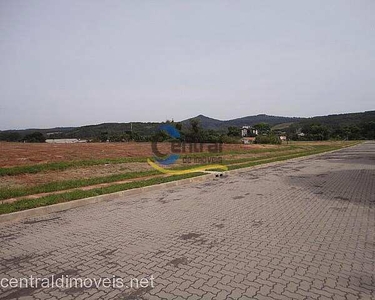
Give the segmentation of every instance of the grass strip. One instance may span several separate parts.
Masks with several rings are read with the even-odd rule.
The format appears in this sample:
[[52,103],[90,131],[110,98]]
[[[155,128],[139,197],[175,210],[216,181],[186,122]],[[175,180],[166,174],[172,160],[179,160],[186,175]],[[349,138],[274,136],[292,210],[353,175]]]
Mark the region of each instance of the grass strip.
[[[91,178],[68,180],[55,181],[44,184],[29,187],[9,188],[0,188],[0,200],[2,200],[21,197],[36,194],[54,192],[83,187],[105,183],[110,183],[130,179],[134,179],[149,176],[158,175],[162,175],[159,171],[155,170],[148,171],[136,172],[131,172],[119,174],[115,174],[106,176]],[[173,170],[183,170],[188,167],[184,165],[182,166],[178,166],[168,169]],[[192,168],[199,166],[209,165],[208,164],[196,164],[188,166]]]
[[55,194],[49,195],[35,199],[21,199],[18,201],[11,203],[6,203],[0,204],[0,215],[29,209],[39,207],[60,203],[96,196],[132,189],[154,185],[178,180],[200,176],[205,173],[190,173],[192,174],[179,175],[164,177],[153,178],[141,181],[132,182],[120,184],[115,184],[107,187],[97,188],[89,190],[76,190],[60,194]]
[[[36,194],[54,192],[83,187],[105,183],[110,183],[130,179],[134,179],[149,176],[158,175],[162,175],[159,171],[155,170],[148,171],[136,172],[131,172],[106,176],[91,178],[68,180],[55,181],[44,184],[29,187],[9,188],[0,188],[0,200],[2,200],[21,197]],[[175,170],[183,170],[188,167],[184,165],[182,166],[178,166],[168,169]],[[200,164],[188,165],[192,168],[199,166],[209,165],[209,163],[205,164]]]
[[227,169],[232,170],[249,167],[262,164],[273,162],[282,161],[290,159],[295,158],[312,155],[315,154],[323,153],[329,151],[335,150],[341,148],[336,148],[332,147],[327,149],[322,149],[309,151],[291,154],[289,155],[282,156],[266,159],[251,162],[242,164],[229,165]]
[[229,150],[221,152],[215,152],[217,153],[209,152],[189,153],[181,155],[181,158],[186,157],[199,157],[216,156],[229,155],[246,154],[253,153],[251,154],[268,153],[277,152],[290,150],[294,149],[299,148],[299,146],[293,145],[272,145],[276,147],[274,148],[257,148],[249,149],[233,150]]
[[[294,158],[312,155],[340,149],[351,146],[357,143],[350,143],[352,144],[340,145],[331,146],[329,145],[319,145],[318,149],[316,149],[300,152],[290,154],[282,156],[272,156],[264,157],[256,159],[250,159],[246,162],[240,163],[236,160],[232,160],[226,161],[225,165],[228,166],[228,170],[232,170],[254,166],[272,162],[282,161]],[[208,169],[211,171],[221,171],[223,170],[212,169]],[[241,162],[243,161],[238,161]]]
[[[288,152],[290,151],[284,151],[282,152],[274,153],[269,155],[265,155],[260,157],[249,157],[234,159],[223,159],[222,163],[226,165],[242,163],[245,163],[251,161],[255,161],[270,158],[275,157],[279,157],[285,155],[282,153],[290,153],[288,154],[296,153],[296,151]],[[299,153],[303,151],[302,149],[297,152],[298,153]]]
[[150,171],[136,172],[131,172],[100,177],[71,180],[57,181],[39,185],[30,187],[10,188],[0,188],[0,200],[25,196],[35,194],[52,192],[59,191],[76,188],[93,185],[105,183],[110,183],[118,181],[143,177],[148,176],[156,175],[161,174],[155,170]]

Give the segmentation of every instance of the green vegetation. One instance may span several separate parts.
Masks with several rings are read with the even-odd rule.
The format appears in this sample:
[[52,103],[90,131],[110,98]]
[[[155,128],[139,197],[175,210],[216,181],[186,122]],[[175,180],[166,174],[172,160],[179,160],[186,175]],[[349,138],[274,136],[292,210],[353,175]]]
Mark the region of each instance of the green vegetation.
[[18,132],[8,131],[4,131],[6,132],[0,132],[0,140],[4,141],[13,142],[17,142],[21,141],[22,137],[20,133]]
[[161,175],[157,170],[150,170],[152,171],[136,172],[132,172],[120,174],[114,174],[114,175],[91,178],[71,180],[56,181],[45,184],[30,187],[14,188],[0,188],[0,200],[25,196],[35,194],[51,192],[60,191],[64,190],[71,189],[93,185],[105,183],[109,183],[131,179],[139,178],[144,177],[155,175]]
[[292,124],[286,131],[288,138],[292,140],[303,140],[312,141],[327,140],[331,139],[336,140],[354,140],[375,139],[375,118],[374,121],[362,122],[357,124],[345,125],[341,126],[338,124],[333,125],[333,126],[329,124],[313,123]]
[[260,135],[256,136],[254,143],[259,144],[281,144],[281,139],[277,135],[270,133],[271,134],[264,135]]
[[241,137],[241,129],[239,127],[231,126],[229,128],[228,126],[228,131],[227,136],[230,137]]
[[320,147],[319,149],[309,150],[297,153],[290,154],[281,156],[273,157],[262,159],[256,160],[249,162],[240,164],[230,165],[228,167],[229,170],[231,170],[249,167],[262,164],[273,162],[282,161],[294,158],[317,154],[329,151],[335,150],[340,148],[342,147],[332,147],[328,146],[326,147]]
[[[224,165],[228,166],[228,170],[232,170],[249,167],[262,164],[273,162],[281,161],[294,158],[317,154],[335,150],[345,147],[354,146],[358,142],[351,142],[353,143],[330,145],[318,145],[303,147],[297,152],[287,153],[285,150],[285,154],[279,152],[277,155],[272,155],[272,154],[260,157],[239,159],[231,160],[224,160],[223,163]],[[210,171],[222,171],[217,169],[213,169]]]
[[23,139],[24,142],[33,143],[44,143],[46,139],[42,133],[38,132],[34,132],[30,134],[27,134]]
[[332,115],[316,117],[301,120],[291,125],[285,130],[290,140],[326,140],[330,139],[343,140],[352,140],[375,139],[375,111],[369,111],[361,113],[355,113]]
[[194,177],[203,175],[205,173],[191,173],[193,174],[180,175],[165,177],[161,177],[153,178],[146,180],[113,185],[105,187],[92,189],[88,190],[76,190],[60,194],[53,194],[42,197],[35,199],[22,199],[18,201],[11,203],[6,203],[0,204],[0,215],[3,214],[39,207],[75,200],[111,193],[158,184]]
[[252,127],[257,130],[259,135],[268,134],[269,134],[271,130],[271,126],[267,123],[263,122],[256,124]]

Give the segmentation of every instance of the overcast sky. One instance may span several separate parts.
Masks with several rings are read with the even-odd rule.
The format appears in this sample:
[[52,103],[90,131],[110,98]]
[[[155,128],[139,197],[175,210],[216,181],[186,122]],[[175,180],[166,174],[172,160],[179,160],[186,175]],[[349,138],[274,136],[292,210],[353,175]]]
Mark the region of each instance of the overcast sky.
[[71,126],[111,122],[182,120],[200,114],[220,119],[228,119],[262,113],[286,116],[308,116],[375,110],[375,0],[346,1],[342,0],[333,1],[266,1],[262,0],[230,1],[34,1],[2,0],[0,7],[0,129],[40,127]]

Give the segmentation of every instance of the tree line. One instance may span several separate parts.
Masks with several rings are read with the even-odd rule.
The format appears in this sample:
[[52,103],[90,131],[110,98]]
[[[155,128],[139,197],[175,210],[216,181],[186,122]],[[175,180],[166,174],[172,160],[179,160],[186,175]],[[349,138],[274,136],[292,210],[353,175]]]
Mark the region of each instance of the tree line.
[[[273,130],[269,124],[263,122],[254,125],[253,129],[257,129],[258,135],[250,134],[248,135],[255,137],[255,143],[263,143],[277,144],[281,143],[279,136],[284,135],[290,140],[294,140],[315,141],[332,139],[337,140],[354,140],[375,139],[375,121],[370,121],[357,124],[344,125],[328,124],[323,124],[316,122],[293,123],[287,128],[280,130]],[[178,140],[190,143],[241,143],[241,128],[234,126],[227,127],[227,131],[219,130],[204,129],[198,119],[191,119],[188,126],[184,126],[180,123],[172,120],[168,120],[163,124],[168,124],[175,127],[180,133],[180,137]],[[149,133],[126,130],[119,132],[113,132],[106,130],[101,131],[94,136],[86,136],[93,142],[127,142],[131,141],[140,142],[149,142],[156,141],[160,142],[174,140],[165,132],[156,130],[157,126],[153,126]],[[40,132],[34,132],[23,135],[16,131],[5,131],[0,133],[0,140],[11,142],[45,142],[46,136]],[[72,138],[71,134],[60,133],[56,135],[50,135],[49,138]]]
[[334,139],[335,140],[371,140],[375,139],[375,121],[370,121],[368,122],[362,122],[358,124],[344,125],[325,125],[318,123],[312,123],[298,124],[293,124],[286,130],[286,134],[289,140],[304,140],[313,141]]

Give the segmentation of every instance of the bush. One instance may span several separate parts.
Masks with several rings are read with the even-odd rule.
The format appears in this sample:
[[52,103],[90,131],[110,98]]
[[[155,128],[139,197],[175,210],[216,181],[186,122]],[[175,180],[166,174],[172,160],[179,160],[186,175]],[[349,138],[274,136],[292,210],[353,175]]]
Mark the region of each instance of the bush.
[[255,138],[254,143],[259,144],[281,144],[281,140],[279,137],[279,136],[272,134],[268,135],[259,135]]
[[34,133],[29,134],[25,136],[23,140],[26,142],[33,143],[44,143],[46,139],[42,133],[38,132],[34,132]]
[[241,139],[238,137],[233,137],[224,135],[221,137],[221,141],[222,143],[231,144],[237,144],[241,143]]
[[17,132],[1,132],[0,135],[0,140],[11,142],[16,142],[21,140],[21,135]]

